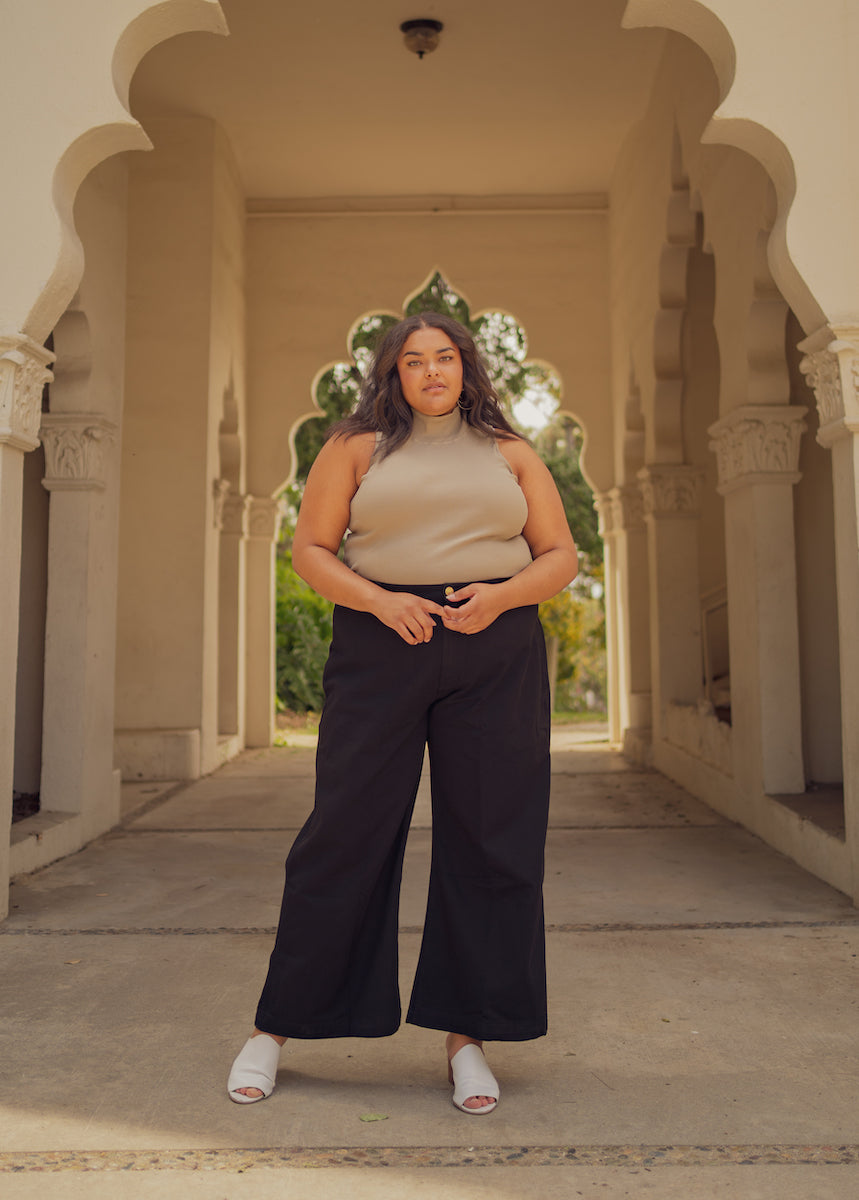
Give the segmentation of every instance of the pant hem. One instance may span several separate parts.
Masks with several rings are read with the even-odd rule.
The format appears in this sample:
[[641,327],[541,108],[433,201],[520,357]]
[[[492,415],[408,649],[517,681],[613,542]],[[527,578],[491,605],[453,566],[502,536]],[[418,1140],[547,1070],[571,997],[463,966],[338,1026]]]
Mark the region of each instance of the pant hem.
[[478,1018],[470,1019],[450,1015],[424,1014],[418,1011],[410,1011],[405,1023],[424,1028],[456,1033],[479,1040],[516,1042],[534,1040],[547,1034],[547,1024],[523,1026],[508,1022],[488,1022]]
[[289,1025],[278,1025],[274,1022],[264,1022],[259,1019],[255,1023],[256,1028],[261,1032],[280,1037],[301,1040],[316,1040],[355,1037],[360,1038],[380,1038],[392,1036],[399,1029],[399,1023],[382,1028],[377,1026],[373,1027],[333,1025],[329,1026]]

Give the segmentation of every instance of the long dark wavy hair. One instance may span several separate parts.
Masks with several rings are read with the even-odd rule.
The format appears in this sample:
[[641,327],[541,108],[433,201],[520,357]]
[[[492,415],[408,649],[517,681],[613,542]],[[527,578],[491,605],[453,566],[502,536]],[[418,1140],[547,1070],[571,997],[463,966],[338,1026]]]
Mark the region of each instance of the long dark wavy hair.
[[412,410],[402,393],[397,365],[403,346],[410,335],[421,328],[434,327],[443,330],[460,352],[463,371],[463,386],[459,402],[464,421],[485,435],[507,440],[519,437],[504,415],[497,394],[469,330],[454,318],[435,312],[424,312],[401,320],[383,336],[376,350],[372,364],[365,377],[355,410],[330,428],[327,437],[349,437],[368,432],[381,433],[382,437],[377,453],[384,458],[409,438],[413,422]]

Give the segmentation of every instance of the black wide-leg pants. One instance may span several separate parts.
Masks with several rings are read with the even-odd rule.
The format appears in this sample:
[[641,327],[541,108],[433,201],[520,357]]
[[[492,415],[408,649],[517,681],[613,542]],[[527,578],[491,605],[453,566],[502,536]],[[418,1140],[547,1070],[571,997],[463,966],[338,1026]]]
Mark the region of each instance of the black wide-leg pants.
[[[407,1017],[410,1023],[490,1040],[529,1040],[547,1032],[542,884],[549,792],[549,702],[544,641],[535,606],[505,611],[487,630],[468,636],[437,625],[430,642],[411,646],[371,615],[336,607],[333,640],[324,676],[325,700],[319,733],[315,808],[289,852],[279,928],[255,1022],[260,1031],[288,1037],[387,1036],[398,1028],[401,1017],[398,983],[398,905],[404,851],[426,745],[430,756],[433,815],[431,875],[423,939]],[[444,586],[400,588],[444,604]]]

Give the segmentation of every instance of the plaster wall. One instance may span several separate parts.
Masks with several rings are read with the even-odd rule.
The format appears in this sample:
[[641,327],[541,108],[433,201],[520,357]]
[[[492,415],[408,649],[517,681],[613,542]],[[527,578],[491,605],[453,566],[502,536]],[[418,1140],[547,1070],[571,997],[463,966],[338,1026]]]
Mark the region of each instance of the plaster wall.
[[180,118],[150,124],[155,149],[151,155],[133,157],[130,165],[128,339],[122,482],[117,719],[119,751],[125,775],[148,778],[194,776],[213,768],[217,761],[218,569],[219,540],[213,488],[220,474],[219,431],[226,393],[235,394],[243,363],[242,260],[243,201],[226,143],[214,123],[204,119]]
[[609,349],[607,295],[607,219],[604,211],[555,213],[295,214],[251,214],[248,223],[248,486],[253,495],[273,495],[291,474],[290,435],[300,418],[314,413],[311,396],[316,377],[334,361],[348,357],[348,333],[360,316],[377,311],[401,313],[404,303],[437,268],[469,302],[473,315],[488,308],[510,311],[524,327],[529,341],[529,357],[551,363],[560,373],[564,388],[562,406],[584,425],[587,441],[584,465],[590,480],[600,489],[610,482],[612,429],[609,405]]

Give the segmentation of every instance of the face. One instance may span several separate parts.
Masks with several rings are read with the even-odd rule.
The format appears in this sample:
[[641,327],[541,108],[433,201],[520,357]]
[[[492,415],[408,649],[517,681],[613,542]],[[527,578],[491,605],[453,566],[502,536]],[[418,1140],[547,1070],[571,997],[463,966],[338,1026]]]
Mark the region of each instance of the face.
[[462,390],[463,372],[460,351],[443,330],[435,327],[424,327],[416,330],[407,338],[397,361],[397,368],[403,394],[412,409],[424,415],[433,416],[449,413],[456,407]]

